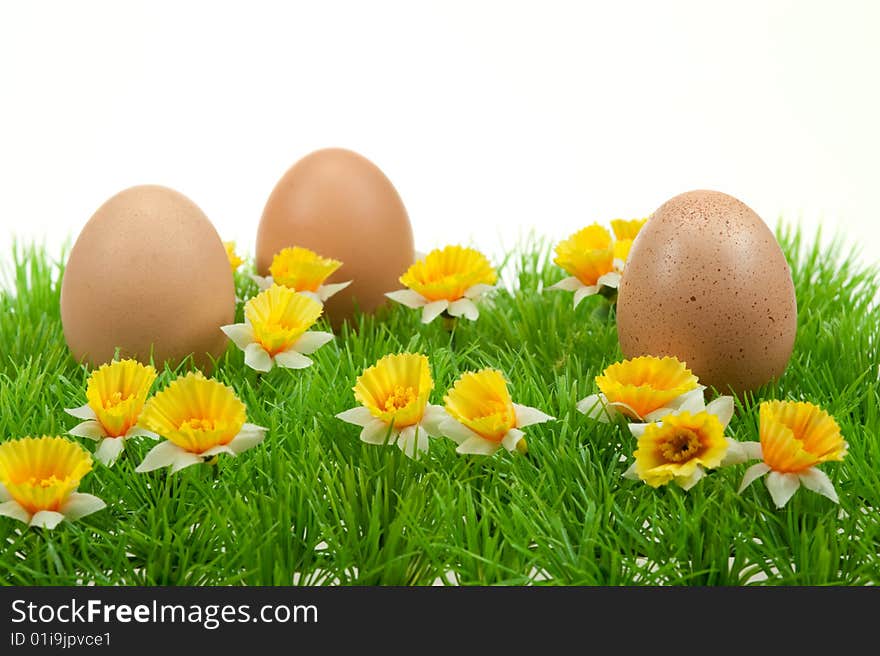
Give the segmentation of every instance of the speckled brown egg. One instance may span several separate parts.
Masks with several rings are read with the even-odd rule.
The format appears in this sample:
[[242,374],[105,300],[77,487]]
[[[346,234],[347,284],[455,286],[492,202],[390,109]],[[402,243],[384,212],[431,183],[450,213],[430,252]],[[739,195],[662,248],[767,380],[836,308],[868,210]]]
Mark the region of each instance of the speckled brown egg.
[[402,287],[398,279],[414,261],[413,236],[408,214],[398,193],[390,181],[376,165],[357,153],[342,148],[328,148],[311,153],[294,164],[277,183],[265,206],[256,237],[256,262],[258,273],[266,276],[275,254],[287,247],[298,246],[310,249],[321,256],[342,261],[342,265],[327,282],[353,281],[351,285],[328,300],[324,310],[335,326],[352,317],[354,311],[371,312],[387,301],[385,293]]
[[790,268],[772,232],[756,213],[736,198],[717,191],[697,190],[675,196],[657,209],[636,238],[620,284],[617,306],[618,335],[623,354],[628,358],[644,355],[672,355],[684,361],[705,385],[737,393],[755,389],[782,374],[791,356],[796,334],[797,306]]
[[167,360],[175,364],[190,354],[201,368],[210,367],[209,355],[218,358],[226,349],[227,339],[219,327],[233,322],[235,306],[234,282],[223,243],[210,221],[196,204],[175,190],[160,186],[137,186],[122,191],[105,202],[88,221],[73,246],[63,275],[60,304],[64,336],[75,359],[96,366],[112,359],[117,348],[122,356],[148,361],[151,355],[158,365]]

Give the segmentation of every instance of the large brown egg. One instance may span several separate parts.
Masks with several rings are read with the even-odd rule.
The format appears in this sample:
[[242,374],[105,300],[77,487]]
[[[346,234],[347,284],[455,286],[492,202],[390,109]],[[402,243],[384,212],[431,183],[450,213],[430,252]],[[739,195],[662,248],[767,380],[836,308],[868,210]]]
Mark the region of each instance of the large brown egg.
[[266,275],[276,253],[287,247],[298,246],[309,248],[321,256],[339,260],[344,264],[329,278],[329,282],[353,281],[351,285],[328,300],[324,310],[335,325],[352,316],[356,308],[363,312],[372,312],[387,300],[384,293],[402,288],[398,279],[414,261],[413,235],[407,212],[395,188],[379,168],[361,155],[345,149],[331,148],[316,151],[301,159],[288,170],[276,185],[265,206],[256,237],[256,262],[258,273]]
[[678,195],[658,208],[635,239],[620,285],[617,306],[618,334],[622,351],[627,358],[643,355],[673,355],[687,363],[703,384],[736,393],[754,389],[783,374],[793,349],[796,331],[797,306],[790,268],[773,234],[760,217],[737,198],[715,191],[697,190]]
[[160,186],[136,186],[118,193],[103,204],[85,225],[70,254],[63,277],[60,304],[65,339],[74,357],[96,366],[112,359],[118,347],[122,356],[148,361],[151,355],[158,365],[169,359],[173,365],[191,353],[199,366],[209,366],[208,355],[217,357],[225,351],[227,340],[219,327],[233,322],[235,305],[234,283],[224,247],[214,227],[197,205],[179,192]]

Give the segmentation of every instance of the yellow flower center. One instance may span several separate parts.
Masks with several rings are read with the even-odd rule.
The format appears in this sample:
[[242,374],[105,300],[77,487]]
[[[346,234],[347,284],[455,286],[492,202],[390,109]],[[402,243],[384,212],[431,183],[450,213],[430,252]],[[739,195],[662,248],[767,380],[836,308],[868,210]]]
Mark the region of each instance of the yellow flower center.
[[556,255],[554,262],[585,285],[590,286],[596,285],[601,276],[613,270],[614,253],[610,233],[603,227],[597,224],[593,224],[572,235],[566,240],[558,244],[555,249]]
[[843,439],[837,422],[824,411],[811,403],[799,402],[768,401],[761,404],[759,413],[760,419],[760,438],[764,462],[775,471],[786,473],[797,473],[826,461],[838,461],[843,459],[847,451],[847,444]]
[[464,373],[444,397],[445,407],[448,413],[458,421],[489,441],[499,443],[516,424],[516,413],[502,372],[492,369],[485,369],[475,373]]
[[92,457],[78,444],[64,438],[44,436],[39,438],[24,438],[0,443],[0,481],[14,500],[32,514],[42,510],[57,511],[68,497],[78,486],[81,480],[92,468]]
[[311,250],[300,247],[293,247],[284,249],[275,255],[269,270],[274,282],[280,285],[288,287],[296,291],[317,291],[327,278],[342,266],[342,261],[321,257]]
[[273,356],[293,346],[297,341],[321,316],[323,309],[320,303],[310,297],[296,292],[290,288],[276,284],[248,301],[245,306],[245,316],[250,323],[253,330],[255,339],[269,355]]
[[697,388],[697,377],[681,362],[673,357],[642,356],[611,365],[601,375],[596,377],[596,383],[609,402],[621,403],[633,409],[638,416],[634,416],[624,408],[617,408],[634,419],[644,418],[648,414],[664,406],[679,396]]
[[137,423],[151,386],[156,378],[155,369],[149,365],[144,365],[134,360],[126,359],[103,365],[91,374],[87,385],[86,396],[90,407],[108,435],[112,437],[122,436]]
[[199,454],[213,447],[229,443],[240,431],[246,420],[246,410],[244,405],[237,397],[232,389],[216,380],[206,378],[198,371],[175,380],[164,390],[152,397],[145,407],[141,420],[142,424],[185,450]]
[[702,446],[698,435],[692,431],[686,428],[679,428],[677,431],[672,433],[665,438],[659,445],[660,452],[664,459],[669,462],[681,462],[690,458],[698,452]]
[[640,438],[635,454],[636,472],[640,478],[653,487],[663,485],[676,478],[686,478],[692,475],[698,466],[713,468],[719,466],[728,448],[720,420],[714,415],[704,411],[693,415],[687,412],[676,415],[667,415],[660,424],[649,424]]
[[434,250],[423,259],[413,264],[400,278],[401,283],[430,301],[443,300],[454,301],[462,298],[468,289],[478,284],[494,285],[497,280],[497,274],[483,254],[473,249],[456,246],[448,246],[440,250]]
[[387,355],[368,368],[359,376],[353,389],[356,400],[369,410],[372,415],[386,423],[401,428],[418,423],[422,418],[433,385],[428,359],[425,355],[404,353]]

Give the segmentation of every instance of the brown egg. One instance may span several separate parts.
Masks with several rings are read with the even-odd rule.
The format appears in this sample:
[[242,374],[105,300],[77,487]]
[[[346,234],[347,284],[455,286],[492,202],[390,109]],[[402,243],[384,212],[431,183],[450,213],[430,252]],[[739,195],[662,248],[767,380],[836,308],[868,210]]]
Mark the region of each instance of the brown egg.
[[643,355],[673,355],[686,363],[704,384],[725,392],[753,390],[782,374],[792,353],[796,332],[797,306],[790,268],[772,232],[757,214],[736,198],[716,191],[697,190],[678,195],[659,207],[635,239],[620,285],[617,306],[618,334],[622,351],[627,358]]
[[62,283],[61,314],[65,338],[74,357],[96,366],[112,359],[118,347],[122,356],[148,361],[151,354],[158,365],[168,359],[173,365],[191,353],[200,367],[210,366],[208,355],[220,357],[228,343],[219,326],[233,322],[235,306],[234,282],[223,244],[211,222],[193,202],[179,192],[160,186],[136,186],[118,193],[103,204],[85,225],[70,253]]
[[413,235],[407,212],[396,190],[381,170],[361,155],[345,149],[331,148],[316,151],[301,159],[288,170],[276,185],[265,206],[256,239],[256,262],[258,273],[266,276],[275,254],[286,247],[297,246],[308,248],[322,256],[340,260],[344,264],[327,281],[334,282],[353,281],[351,285],[326,301],[325,312],[336,326],[353,315],[355,308],[370,313],[387,301],[384,293],[402,288],[398,279],[414,261]]

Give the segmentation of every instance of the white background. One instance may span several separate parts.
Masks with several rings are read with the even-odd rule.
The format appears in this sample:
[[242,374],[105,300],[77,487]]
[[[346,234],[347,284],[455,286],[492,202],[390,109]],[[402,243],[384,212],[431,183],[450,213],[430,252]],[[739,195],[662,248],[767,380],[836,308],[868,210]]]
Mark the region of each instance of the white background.
[[0,259],[6,258],[12,236],[45,242],[59,253],[106,198],[133,184],[154,183],[175,187],[201,205],[224,239],[236,239],[246,253],[252,250],[264,202],[278,178],[300,157],[325,145],[349,147],[372,159],[393,180],[409,211],[420,251],[451,242],[471,242],[494,254],[532,228],[556,241],[589,222],[646,215],[671,196],[693,188],[714,188],[740,197],[772,225],[781,214],[813,233],[820,223],[862,246],[865,260],[876,264],[880,217],[880,2],[527,2],[204,2],[143,2],[2,2],[0,17]]

